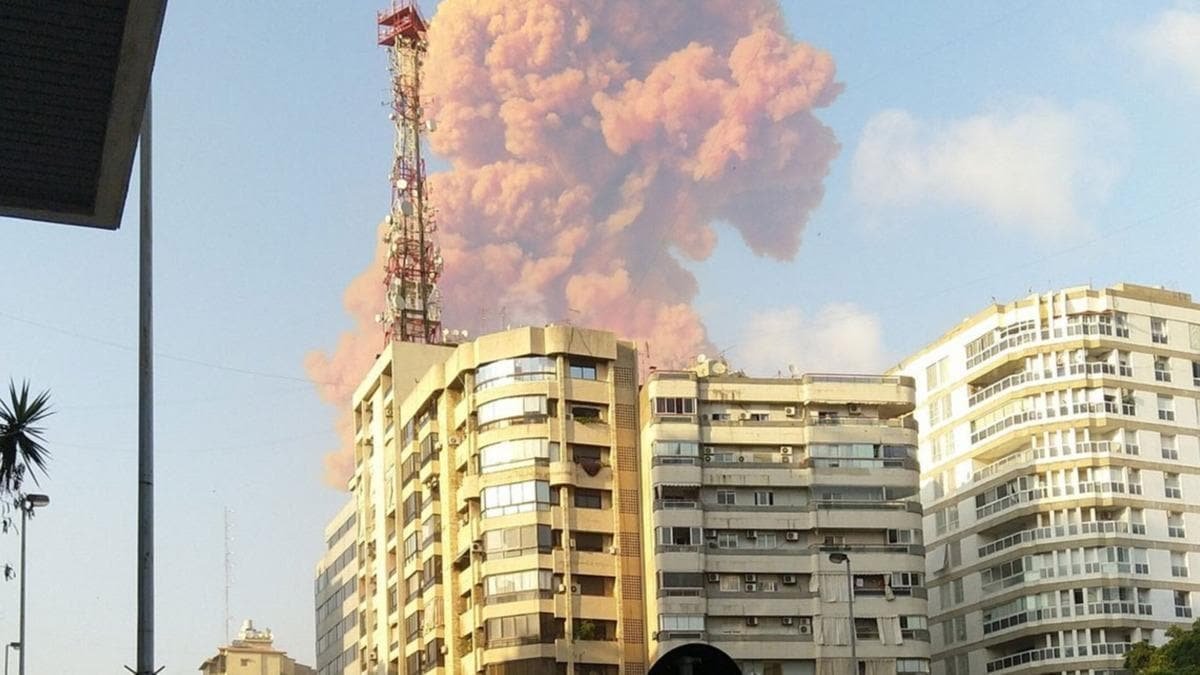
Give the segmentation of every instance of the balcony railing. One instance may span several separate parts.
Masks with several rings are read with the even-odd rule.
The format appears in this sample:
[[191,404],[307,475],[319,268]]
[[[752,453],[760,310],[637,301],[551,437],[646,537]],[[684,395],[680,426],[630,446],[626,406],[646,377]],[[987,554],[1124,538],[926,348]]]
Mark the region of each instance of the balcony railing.
[[1000,473],[1043,459],[1070,456],[1080,454],[1118,454],[1139,455],[1139,447],[1135,444],[1123,443],[1115,441],[1089,441],[1070,445],[1050,446],[1042,448],[1030,448],[1007,456],[973,473],[971,483],[977,483],[986,480]]
[[1093,521],[1078,524],[1033,528],[1016,532],[979,548],[977,552],[981,559],[1012,547],[1038,541],[1074,536],[1094,534],[1145,534],[1144,524],[1133,524],[1121,521]]
[[1097,481],[1072,484],[1036,487],[1011,494],[1003,498],[989,503],[976,509],[976,519],[980,520],[1025,503],[1043,499],[1088,494],[1142,494],[1141,484],[1133,483],[1129,484],[1112,481]]
[[1142,613],[1143,605],[1130,601],[1102,601],[1083,604],[1048,607],[1028,610],[984,622],[983,631],[985,635],[1015,627],[1030,622],[1075,616],[1106,615],[1132,615]]
[[966,367],[969,370],[993,358],[1008,349],[1033,342],[1039,338],[1036,330],[1029,330],[1000,340],[982,351],[967,358]]
[[993,673],[1028,664],[1054,660],[1103,656],[1123,656],[1131,647],[1131,643],[1125,642],[1116,643],[1101,643],[1089,645],[1048,647],[1026,650],[987,662],[986,667],[987,673]]
[[982,585],[982,592],[989,593],[1026,584],[1032,584],[1051,579],[1071,576],[1076,577],[1082,575],[1110,575],[1149,574],[1149,563],[1125,562],[1089,562],[1035,569],[996,580]]

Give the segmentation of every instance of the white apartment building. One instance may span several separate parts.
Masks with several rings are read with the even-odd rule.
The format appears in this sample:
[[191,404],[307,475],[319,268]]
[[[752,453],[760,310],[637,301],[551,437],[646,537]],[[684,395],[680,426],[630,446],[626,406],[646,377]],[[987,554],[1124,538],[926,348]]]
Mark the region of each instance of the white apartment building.
[[[647,626],[652,628],[650,660],[693,658],[710,668],[714,659],[732,659],[743,675],[865,674],[928,673],[930,668],[915,425],[910,417],[914,402],[913,381],[907,377],[827,375],[766,379],[728,373],[723,361],[701,362],[696,371],[652,372],[641,391],[641,436]],[[830,554],[849,557],[854,591],[845,564],[831,562]],[[858,668],[850,667],[851,639],[857,651]],[[853,591],[853,622],[848,604]]]
[[1108,289],[1072,288],[986,308],[895,368],[916,380],[930,619],[934,675],[1036,673],[1121,674],[1125,651],[1140,640],[1162,643],[1168,626],[1192,622],[1200,596],[1200,516],[1200,307],[1188,294],[1121,283]]
[[326,550],[316,569],[314,584],[316,643],[316,675],[346,675],[358,673],[358,617],[357,604],[358,568],[356,550],[357,519],[355,501],[349,500],[325,528]]

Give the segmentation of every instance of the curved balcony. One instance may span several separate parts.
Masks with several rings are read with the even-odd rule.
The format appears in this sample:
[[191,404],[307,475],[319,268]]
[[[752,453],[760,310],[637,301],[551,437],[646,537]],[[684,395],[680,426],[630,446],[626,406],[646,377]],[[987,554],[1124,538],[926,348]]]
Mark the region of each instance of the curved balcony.
[[1025,384],[1044,381],[1084,377],[1114,376],[1118,374],[1118,367],[1106,362],[1084,362],[1058,366],[1052,369],[1021,371],[1003,378],[971,394],[968,399],[968,407],[973,407],[1007,390],[1020,387]]
[[1108,534],[1119,535],[1124,534],[1145,535],[1145,524],[1129,523],[1121,521],[1092,521],[1078,524],[1032,528],[1013,533],[979,548],[977,552],[979,559],[983,559],[1014,547],[1033,544],[1041,541],[1054,540],[1079,536],[1090,537]]
[[1123,658],[1132,645],[1128,642],[1111,642],[1087,645],[1035,648],[991,660],[986,663],[986,673],[999,673],[1030,664],[1038,664],[1067,663],[1080,660],[1093,660],[1106,657]]
[[1016,507],[1044,501],[1089,495],[1108,496],[1131,494],[1135,495],[1142,494],[1141,484],[1129,483],[1111,482],[1090,482],[1061,486],[1043,486],[1017,492],[976,508],[976,522],[994,517]]
[[1026,624],[1075,618],[1089,616],[1151,616],[1154,610],[1150,604],[1130,601],[1098,601],[1083,604],[1033,609],[1008,615],[983,622],[983,632],[984,636],[1004,632]]
[[1039,448],[1032,447],[1006,456],[974,472],[968,485],[982,483],[998,475],[1017,469],[1033,465],[1041,461],[1053,460],[1081,455],[1108,455],[1119,454],[1137,456],[1140,451],[1139,445],[1114,441],[1089,441],[1074,444]]

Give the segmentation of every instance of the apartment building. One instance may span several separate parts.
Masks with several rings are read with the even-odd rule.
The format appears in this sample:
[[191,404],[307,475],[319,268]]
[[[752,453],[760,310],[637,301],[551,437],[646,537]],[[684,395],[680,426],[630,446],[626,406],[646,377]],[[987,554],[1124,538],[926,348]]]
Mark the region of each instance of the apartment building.
[[314,581],[316,642],[316,675],[349,675],[358,673],[358,625],[357,598],[358,576],[356,534],[357,530],[356,505],[355,500],[349,500],[325,528],[326,550],[317,567]]
[[[651,662],[675,658],[702,643],[732,658],[744,675],[927,673],[930,667],[915,424],[910,415],[914,405],[914,382],[905,376],[808,375],[792,378],[759,379],[731,373],[724,361],[701,361],[693,371],[651,372],[641,391],[641,467],[643,478],[645,585]],[[860,664],[851,668],[851,640]],[[707,663],[715,653],[710,651],[699,660]]]
[[1200,428],[1200,306],[1184,293],[1121,283],[1108,289],[1072,288],[986,308],[899,365],[895,371],[916,378],[927,562],[935,675],[987,673],[1121,673],[1125,650],[1142,640],[1160,644],[1168,626],[1192,622],[1200,591],[1189,571],[1199,569]]
[[296,662],[274,646],[274,637],[270,629],[256,629],[252,621],[246,620],[237,637],[229,645],[218,648],[218,653],[204,662],[198,669],[204,675],[315,675],[316,671],[305,665]]
[[640,531],[636,363],[635,348],[606,332],[563,326],[509,330],[455,346],[393,344],[381,354],[354,396],[356,471],[351,482],[357,519],[359,672],[392,675],[482,673],[488,675],[643,674],[646,662]]

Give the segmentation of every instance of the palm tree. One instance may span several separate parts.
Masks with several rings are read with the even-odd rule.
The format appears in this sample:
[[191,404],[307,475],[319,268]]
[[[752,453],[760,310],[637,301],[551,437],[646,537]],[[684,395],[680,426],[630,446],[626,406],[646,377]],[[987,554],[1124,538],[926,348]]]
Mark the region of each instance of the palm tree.
[[49,407],[49,391],[44,391],[31,399],[28,382],[24,382],[19,392],[14,383],[10,381],[8,400],[0,400],[0,498],[19,504],[23,497],[22,486],[27,475],[32,476],[36,484],[38,470],[45,476],[47,463],[50,454],[44,443],[44,428],[38,425],[54,412]]

